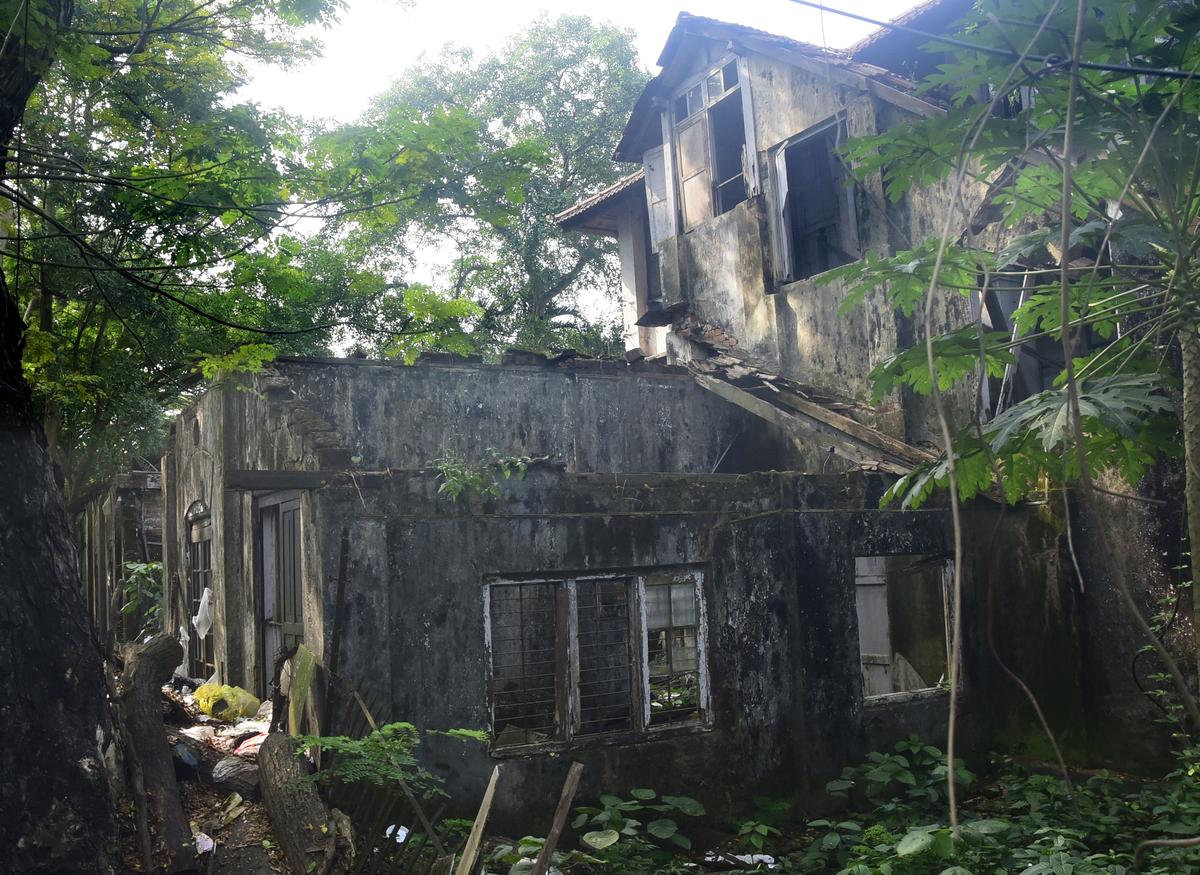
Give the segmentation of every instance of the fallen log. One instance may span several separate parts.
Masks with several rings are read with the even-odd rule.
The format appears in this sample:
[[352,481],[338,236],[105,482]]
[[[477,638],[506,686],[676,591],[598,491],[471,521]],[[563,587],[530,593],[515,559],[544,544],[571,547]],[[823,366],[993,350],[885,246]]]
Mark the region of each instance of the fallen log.
[[182,648],[172,636],[161,634],[142,645],[128,647],[124,666],[117,688],[134,777],[140,775],[144,787],[148,820],[155,839],[155,855],[168,873],[196,872],[198,867],[192,835],[183,808],[161,711],[161,689],[183,657]]
[[280,848],[293,872],[329,875],[337,861],[336,824],[313,782],[309,780],[296,754],[295,740],[281,733],[271,733],[261,745],[258,755],[259,776],[262,798]]

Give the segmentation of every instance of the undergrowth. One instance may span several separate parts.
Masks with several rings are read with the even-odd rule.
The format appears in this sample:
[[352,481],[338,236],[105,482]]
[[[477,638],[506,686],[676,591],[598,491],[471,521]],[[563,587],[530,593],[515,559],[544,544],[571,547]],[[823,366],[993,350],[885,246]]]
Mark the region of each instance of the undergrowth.
[[[1179,767],[1160,782],[1146,783],[1103,772],[1078,780],[1072,793],[1060,776],[1037,771],[1008,758],[995,759],[985,782],[958,763],[955,772],[960,785],[961,827],[957,838],[946,823],[945,754],[913,738],[897,744],[892,752],[871,754],[864,763],[848,768],[826,788],[847,813],[828,819],[795,822],[788,801],[757,798],[724,842],[694,843],[683,836],[695,826],[663,814],[684,815],[687,822],[704,810],[686,797],[657,796],[650,790],[633,790],[630,800],[604,796],[600,807],[580,808],[574,826],[583,833],[575,851],[566,840],[554,856],[555,867],[573,875],[639,873],[707,872],[705,848],[716,845],[730,863],[733,855],[771,854],[775,872],[850,875],[1123,875],[1134,871],[1134,851],[1146,839],[1178,839],[1200,836],[1200,749],[1181,754]],[[1200,848],[1147,848],[1141,872],[1151,875],[1200,875]],[[542,841],[528,836],[518,844],[497,846],[488,860],[488,873],[519,875],[529,870]],[[747,856],[744,871],[766,871],[765,862],[755,867]],[[711,868],[729,871],[728,864]]]

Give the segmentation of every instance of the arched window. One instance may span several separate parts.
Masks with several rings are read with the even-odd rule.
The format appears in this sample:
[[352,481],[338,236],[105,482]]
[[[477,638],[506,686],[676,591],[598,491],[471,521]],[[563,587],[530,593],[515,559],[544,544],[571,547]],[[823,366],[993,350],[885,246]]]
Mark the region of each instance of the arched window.
[[201,636],[195,626],[194,619],[199,611],[205,589],[212,589],[212,521],[208,506],[201,501],[195,501],[189,508],[185,516],[187,536],[187,601],[189,613],[188,675],[194,678],[206,679],[216,672],[212,628],[207,629],[207,635]]

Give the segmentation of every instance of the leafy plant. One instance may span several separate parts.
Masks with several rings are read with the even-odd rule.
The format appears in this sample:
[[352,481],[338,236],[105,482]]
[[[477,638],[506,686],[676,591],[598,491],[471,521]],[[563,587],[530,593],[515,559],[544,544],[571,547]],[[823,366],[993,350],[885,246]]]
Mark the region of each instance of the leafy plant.
[[396,722],[382,725],[361,739],[353,739],[346,736],[325,736],[303,735],[297,737],[297,756],[312,747],[332,753],[328,766],[314,773],[312,779],[322,783],[337,782],[351,784],[362,781],[381,786],[395,786],[402,781],[407,782],[411,789],[424,795],[445,795],[438,786],[440,781],[417,763],[414,753],[420,742],[420,731],[408,722]]
[[[784,858],[783,872],[853,875],[954,875],[1013,872],[1029,875],[1125,875],[1131,871],[1136,845],[1148,838],[1179,838],[1200,835],[1200,763],[1194,749],[1181,754],[1179,767],[1165,782],[1133,785],[1101,772],[1069,789],[1059,776],[1032,772],[1009,759],[995,760],[996,775],[974,798],[956,837],[921,786],[945,759],[939,750],[910,741],[894,754],[874,754],[829,785],[832,795],[846,797],[851,790],[862,789],[869,804],[843,821],[817,820],[808,823],[808,848]],[[1200,873],[1200,855],[1186,848],[1156,849],[1145,871],[1156,875]]]
[[162,564],[158,562],[147,563],[133,562],[124,562],[121,582],[123,603],[119,613],[123,616],[140,619],[141,626],[133,636],[133,640],[139,640],[162,630],[163,598]]
[[488,448],[483,459],[478,462],[469,462],[456,455],[450,454],[437,458],[432,464],[437,468],[441,482],[437,492],[453,501],[465,493],[473,492],[482,496],[494,497],[500,495],[500,481],[514,478],[523,479],[532,458],[528,456],[505,456],[493,448]]
[[628,800],[611,795],[601,795],[599,807],[578,807],[572,825],[574,829],[592,828],[582,836],[582,841],[606,864],[616,867],[616,871],[658,871],[672,860],[673,854],[663,843],[685,851],[693,847],[690,839],[681,831],[675,817],[655,816],[672,814],[695,818],[705,815],[705,808],[691,797],[664,795],[660,796],[651,788],[634,788]]

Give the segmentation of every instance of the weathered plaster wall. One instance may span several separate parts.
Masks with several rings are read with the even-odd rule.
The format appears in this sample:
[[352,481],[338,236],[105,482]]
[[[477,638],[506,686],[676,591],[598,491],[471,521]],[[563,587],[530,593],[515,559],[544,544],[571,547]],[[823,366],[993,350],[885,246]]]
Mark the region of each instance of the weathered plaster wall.
[[[1149,618],[1164,611],[1171,620],[1164,633],[1168,645],[1190,677],[1195,677],[1189,601],[1178,596],[1177,583],[1188,578],[1188,572],[1176,570],[1187,558],[1181,554],[1185,508],[1173,502],[1161,506],[1078,489],[1071,492],[1076,552],[1083,575],[1076,596],[1082,621],[1081,659],[1087,668],[1082,685],[1090,726],[1105,729],[1089,735],[1089,751],[1099,763],[1123,770],[1163,771],[1172,764],[1169,728],[1160,722],[1164,713],[1143,691],[1165,686],[1150,677],[1165,670],[1154,653],[1141,653],[1148,643],[1130,618],[1116,584],[1121,578],[1131,591],[1144,616]],[[1140,493],[1147,498],[1163,500],[1182,494],[1178,482],[1183,473],[1167,466],[1144,479]],[[1112,477],[1100,483],[1119,492],[1129,491],[1127,485]]]
[[[870,371],[885,359],[916,344],[925,332],[923,312],[907,317],[888,304],[881,291],[870,293],[851,313],[840,312],[848,293],[845,283],[812,277],[785,284],[778,279],[774,218],[779,210],[773,185],[772,148],[842,113],[848,137],[870,136],[914,120],[913,114],[815,73],[751,52],[747,58],[763,193],[671,240],[664,246],[663,275],[664,295],[669,302],[685,302],[698,321],[718,326],[755,360],[793,379],[866,402],[871,397]],[[862,250],[886,256],[941,236],[948,213],[952,216],[952,243],[967,223],[963,211],[977,208],[983,191],[971,182],[957,199],[950,181],[930,184],[893,203],[886,198],[880,173],[859,181],[855,190],[858,233]],[[874,425],[898,437],[914,441],[932,440],[939,430],[929,401],[906,391],[893,393],[876,406]],[[969,297],[943,293],[934,301],[933,326],[938,333],[975,321]],[[967,384],[947,396],[950,409],[959,421],[973,409],[974,386]]]
[[[361,467],[420,468],[447,454],[473,461],[483,458],[489,447],[504,455],[547,456],[570,471],[659,471],[702,472],[741,471],[795,467],[796,454],[792,441],[743,411],[700,389],[686,372],[654,366],[606,362],[570,361],[557,365],[542,364],[491,366],[461,362],[426,362],[410,367],[391,363],[327,360],[319,362],[279,362],[278,369],[302,401],[329,419]],[[283,452],[257,453],[261,461],[286,462]]]

